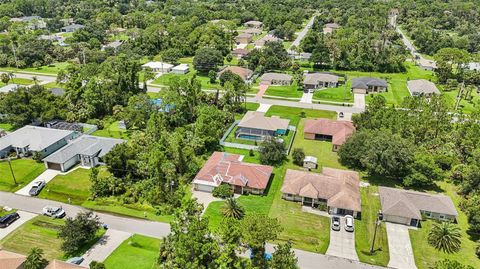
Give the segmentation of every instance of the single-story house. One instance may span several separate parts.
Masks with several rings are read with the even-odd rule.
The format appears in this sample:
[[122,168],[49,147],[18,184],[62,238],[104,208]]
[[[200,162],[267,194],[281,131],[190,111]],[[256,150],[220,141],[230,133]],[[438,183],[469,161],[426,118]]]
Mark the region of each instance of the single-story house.
[[23,255],[5,250],[1,249],[0,252],[0,268],[3,269],[24,269],[24,265],[27,257]]
[[262,32],[262,30],[257,28],[249,28],[243,31],[243,33],[245,33],[255,35],[260,35]]
[[87,269],[87,267],[82,266],[54,259],[50,262],[49,263],[45,269]]
[[329,34],[332,33],[336,30],[340,28],[340,27],[341,26],[336,23],[329,23],[325,24],[325,25],[323,29],[323,33],[325,34]]
[[171,69],[171,73],[178,74],[187,74],[189,71],[189,65],[187,64],[180,64],[176,66]]
[[297,53],[290,50],[288,52],[290,57],[296,60],[304,61],[308,61],[311,57],[312,54],[310,53],[305,52]]
[[124,140],[111,138],[93,136],[89,135],[83,135],[70,142],[62,148],[43,159],[46,168],[58,170],[65,172],[78,163],[86,167],[94,167],[100,164],[100,160],[104,156],[115,146],[125,142]]
[[263,23],[259,21],[251,20],[252,21],[248,21],[244,23],[244,27],[245,26],[249,28],[257,28],[257,29],[262,27],[263,25]]
[[74,32],[77,30],[85,28],[85,26],[80,24],[71,24],[73,25],[69,25],[61,28],[61,32],[65,33],[69,33]]
[[233,56],[237,57],[237,59],[238,59],[242,58],[246,56],[251,52],[247,49],[241,48],[237,48],[233,50],[232,53]]
[[253,39],[253,35],[248,33],[240,33],[239,35],[235,37],[235,42],[238,44],[249,44]]
[[13,18],[9,20],[12,22],[17,22],[26,23],[27,29],[31,30],[44,29],[48,26],[47,25],[43,18],[39,16],[23,16],[25,17]]
[[214,152],[202,168],[195,177],[193,181],[194,189],[199,191],[212,192],[214,188],[218,187],[222,184],[226,184],[231,185],[235,193],[240,194],[250,193],[255,194],[263,194],[267,186],[273,171],[273,167],[264,165],[254,164],[243,162],[243,155],[232,154],[223,152]]
[[245,68],[237,66],[229,66],[218,72],[217,76],[220,77],[224,72],[229,71],[239,76],[247,83],[249,82],[252,77],[254,73],[252,70]]
[[337,151],[356,130],[352,122],[348,121],[344,121],[325,119],[306,119],[304,127],[304,138],[306,139],[331,141],[333,145],[333,151]]
[[65,95],[65,90],[62,88],[49,88],[51,89],[47,89],[54,95],[57,96],[61,96]]
[[281,190],[283,199],[291,201],[300,202],[305,206],[310,206],[315,208],[324,209],[330,214],[347,215],[351,215],[355,217],[359,217],[361,210],[361,203],[359,174],[354,171],[336,169],[324,167],[321,173],[317,173],[288,169],[285,175],[283,184]]
[[475,71],[480,71],[480,62],[471,62],[467,64],[466,63],[466,67],[468,70]]
[[82,133],[83,131],[83,125],[78,123],[72,122],[68,122],[61,120],[51,120],[53,121],[46,122],[44,125],[45,127],[55,129],[66,130],[71,131],[75,131],[79,133]]
[[268,137],[272,137],[280,135],[285,135],[287,132],[289,124],[289,120],[285,119],[281,119],[279,116],[266,117],[263,112],[252,111],[248,111],[241,120],[238,125],[235,133],[235,137],[241,139],[250,140],[254,140],[258,141],[266,139]]
[[435,61],[426,59],[422,57],[420,57],[417,61],[418,66],[423,69],[426,70],[432,71],[436,69],[437,68],[436,63]]
[[123,45],[124,41],[120,40],[116,40],[116,41],[111,42],[107,44],[102,47],[102,51],[103,51],[107,48],[111,48],[113,49],[115,53],[119,51],[120,47]]
[[352,84],[351,88],[353,93],[360,93],[364,94],[373,93],[378,93],[387,91],[388,84],[385,80],[376,78],[366,77],[360,77],[358,78],[353,78],[352,80]]
[[265,36],[255,41],[254,43],[256,47],[263,47],[268,42],[274,42],[281,41],[283,40],[279,38],[269,34],[270,35],[265,35]]
[[173,67],[173,65],[163,62],[153,61],[152,62],[148,62],[142,65],[143,68],[151,68],[153,72],[160,73],[169,73]]
[[291,85],[293,80],[291,75],[279,73],[264,73],[260,78],[260,82],[261,84],[274,85]]
[[433,95],[438,95],[441,93],[440,92],[434,83],[430,81],[423,79],[416,79],[418,80],[413,80],[407,81],[407,87],[412,97],[413,96],[419,96],[430,97]]
[[333,74],[325,73],[305,73],[304,76],[303,85],[305,90],[313,90],[323,88],[330,88],[337,87],[338,85],[339,80],[339,76]]
[[71,140],[75,138],[79,135],[77,132],[64,130],[60,130],[42,127],[27,125],[5,136],[0,138],[0,157],[4,157],[14,150],[18,154],[28,154],[32,152],[40,152],[43,157],[50,155],[65,145]]
[[303,161],[303,167],[309,169],[316,169],[318,164],[318,161],[316,157],[312,156],[305,156],[304,160]]
[[8,84],[0,88],[0,93],[7,93],[11,91],[13,91],[22,86],[18,85],[19,84]]
[[398,223],[406,225],[418,227],[420,220],[427,218],[444,221],[454,221],[458,215],[457,211],[451,199],[447,196],[400,189],[385,187],[379,187],[379,192],[383,216],[383,220],[390,222]]

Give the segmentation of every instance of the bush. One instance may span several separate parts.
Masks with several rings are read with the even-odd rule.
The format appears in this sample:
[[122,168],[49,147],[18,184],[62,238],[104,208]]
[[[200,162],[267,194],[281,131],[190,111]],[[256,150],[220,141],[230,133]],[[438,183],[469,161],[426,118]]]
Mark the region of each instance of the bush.
[[100,227],[100,221],[98,217],[94,213],[90,211],[90,212],[79,212],[75,218],[67,218],[64,225],[60,230],[58,237],[63,240],[61,248],[66,254],[73,254],[95,237],[97,231]]
[[284,143],[276,140],[275,138],[268,138],[260,144],[259,150],[260,156],[260,160],[262,164],[268,164],[273,165],[278,164],[284,161],[286,157],[286,151]]
[[303,166],[303,162],[305,158],[305,154],[302,148],[295,148],[292,153],[293,163],[300,166]]
[[231,197],[233,196],[233,192],[232,187],[226,184],[223,184],[213,189],[212,194],[214,197],[226,199],[225,198]]
[[41,152],[35,151],[34,151],[32,155],[33,160],[34,160],[39,163],[42,161],[43,156]]

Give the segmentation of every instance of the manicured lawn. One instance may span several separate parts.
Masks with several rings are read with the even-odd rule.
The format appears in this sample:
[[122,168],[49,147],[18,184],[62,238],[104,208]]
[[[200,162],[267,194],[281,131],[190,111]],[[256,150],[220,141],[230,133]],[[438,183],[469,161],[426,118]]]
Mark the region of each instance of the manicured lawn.
[[104,129],[95,131],[92,135],[103,137],[107,137],[123,139],[128,139],[130,135],[130,132],[125,129],[121,129],[119,126],[119,122],[118,121],[114,121],[114,122],[109,124],[104,127]]
[[452,200],[456,206],[458,211],[457,224],[460,227],[462,236],[461,239],[462,242],[460,251],[453,254],[447,254],[437,250],[428,244],[428,234],[434,222],[433,220],[422,221],[421,223],[422,227],[417,230],[410,230],[410,236],[416,264],[419,269],[429,269],[432,264],[439,260],[446,259],[456,260],[463,264],[472,266],[475,268],[480,268],[480,259],[477,258],[475,254],[475,250],[478,243],[479,235],[471,235],[467,233],[469,227],[467,217],[464,212],[459,209],[460,196],[456,194],[455,186],[449,183],[443,182],[439,183],[439,185]]
[[196,78],[201,82],[202,88],[203,89],[221,89],[221,85],[217,82],[213,84],[209,82],[211,81],[210,80],[207,76],[200,74],[199,74],[193,70],[186,74],[171,74],[173,73],[164,74],[159,77],[152,82],[153,85],[163,85],[168,86],[172,85],[172,82],[184,79],[191,79],[196,73]]
[[161,241],[158,239],[135,234],[123,242],[104,262],[107,269],[114,269],[118,268],[127,269],[154,269],[159,267],[156,262]]
[[20,189],[29,183],[38,176],[46,169],[43,163],[39,163],[33,160],[29,159],[17,159],[11,160],[11,164],[17,183],[15,184],[7,161],[0,161],[0,191],[14,192]]
[[269,86],[265,94],[267,95],[291,98],[301,98],[303,94],[303,91],[301,87],[298,87],[296,82],[295,82],[291,84],[293,85],[285,86]]
[[0,123],[0,129],[7,131],[7,132],[14,131],[13,126],[11,124],[5,123]]
[[[252,103],[248,102],[246,104],[246,109],[250,111],[255,111],[259,108],[260,104],[256,103]],[[1,124],[0,127],[1,129]]]
[[43,86],[48,89],[55,88],[63,88],[64,86],[64,84],[59,84],[56,82],[52,82],[48,83],[43,85]]
[[313,99],[318,100],[323,100],[339,102],[353,102],[353,95],[351,91],[351,80],[348,80],[346,84],[338,87],[321,90],[316,91],[313,96]]
[[[458,105],[458,110],[462,111],[465,113],[472,113],[478,106],[478,104],[480,100],[480,95],[479,95],[476,90],[472,91],[472,97],[473,97],[471,101],[463,100],[461,100],[459,106]],[[439,86],[439,88],[443,93],[443,95],[451,108],[453,110],[455,106],[456,102],[456,100],[459,90],[451,91],[442,91],[442,87]]]
[[10,80],[9,83],[10,84],[26,85],[30,85],[34,84],[34,81],[30,79],[22,78],[14,78]]
[[305,109],[292,107],[286,107],[284,106],[272,105],[265,115],[270,116],[275,115],[285,119],[290,119],[289,125],[297,126],[301,118],[300,116],[302,111],[305,113],[305,117],[310,118],[323,118],[336,119],[337,114],[335,112],[329,111],[309,109]]
[[55,63],[47,66],[43,66],[36,68],[32,67],[23,69],[11,67],[5,68],[1,68],[0,70],[4,71],[19,72],[31,72],[45,74],[56,75],[60,70],[65,69],[70,64],[66,62],[58,62],[60,63]]
[[[22,225],[6,237],[0,241],[1,248],[11,251],[26,255],[30,250],[31,248],[36,247],[41,248],[44,252],[44,257],[49,260],[54,259],[60,259],[64,260],[68,258],[61,250],[61,246],[62,240],[57,237],[59,230],[64,224],[64,219],[54,219],[43,216],[37,216]],[[106,231],[102,229],[98,229],[97,236],[80,251],[71,256],[80,256],[94,244]]]
[[375,223],[377,216],[377,214],[381,208],[381,206],[378,194],[378,187],[373,185],[366,187],[360,187],[361,194],[362,210],[360,219],[355,220],[356,231],[355,234],[355,245],[359,259],[362,262],[386,267],[389,260],[389,251],[385,223],[382,222],[380,226],[377,229],[377,233],[375,242],[374,253],[370,255],[370,250],[375,228]]

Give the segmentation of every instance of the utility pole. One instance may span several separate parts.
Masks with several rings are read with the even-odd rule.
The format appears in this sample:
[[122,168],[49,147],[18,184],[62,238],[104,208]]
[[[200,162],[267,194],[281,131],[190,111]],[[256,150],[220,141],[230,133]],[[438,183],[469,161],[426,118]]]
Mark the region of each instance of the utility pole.
[[15,185],[17,185],[17,182],[11,165],[10,157],[8,157],[7,159],[7,163],[8,162],[12,177],[14,181]]
[[374,234],[371,247],[370,252],[370,254],[373,254],[374,251],[374,247],[376,238],[377,230],[381,223],[380,216],[380,214],[377,215],[377,220],[375,222],[375,227]]
[[455,110],[454,108],[455,112],[458,108],[460,102],[462,98],[463,93],[465,88],[465,84],[463,81],[461,84],[461,87],[459,92],[457,96],[456,104],[455,105]]
[[16,53],[15,47],[13,41],[12,44],[12,49],[14,57],[16,67],[18,68],[18,63]]

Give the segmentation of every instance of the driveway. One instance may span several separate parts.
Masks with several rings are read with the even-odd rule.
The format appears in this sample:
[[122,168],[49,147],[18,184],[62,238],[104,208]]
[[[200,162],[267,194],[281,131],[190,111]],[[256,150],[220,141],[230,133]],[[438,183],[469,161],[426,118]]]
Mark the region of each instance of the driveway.
[[132,234],[116,230],[109,229],[99,241],[88,250],[83,256],[84,260],[80,265],[88,267],[91,262],[94,261],[103,262],[122,242],[129,238]]
[[345,218],[341,216],[341,227],[340,231],[334,231],[330,228],[330,242],[326,254],[329,255],[344,258],[357,261],[359,260],[356,252],[355,245],[355,239],[354,232],[347,232],[344,228]]
[[301,98],[300,102],[303,103],[307,103],[311,104],[312,102],[313,97],[313,93],[311,92],[303,92],[302,98]]
[[400,269],[416,269],[413,252],[411,244],[409,235],[408,226],[386,222],[387,233],[389,249],[390,256],[390,260],[387,267],[390,267]]
[[269,86],[270,85],[264,84],[260,84],[259,86],[259,90],[256,95],[255,98],[261,99],[265,93]]
[[192,187],[192,196],[198,200],[196,201],[204,206],[203,211],[204,213],[210,203],[216,201],[222,201],[222,199],[214,197],[213,196],[211,193],[200,191],[194,190]]
[[17,212],[20,216],[21,217],[9,226],[0,230],[0,240],[1,240],[7,236],[9,234],[19,227],[23,224],[36,216],[36,214],[26,212],[22,211],[17,211]]
[[256,111],[258,112],[262,112],[266,113],[269,109],[271,106],[271,104],[266,104],[260,103],[260,105]]
[[356,94],[358,93],[354,94],[354,107],[356,108],[365,109],[365,94]]
[[16,194],[25,195],[25,196],[29,196],[29,190],[30,190],[32,186],[36,181],[43,180],[47,183],[53,179],[56,176],[61,173],[60,171],[51,169],[47,169],[41,174],[24,187],[16,192]]

